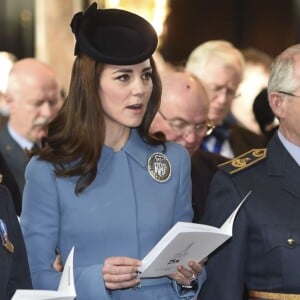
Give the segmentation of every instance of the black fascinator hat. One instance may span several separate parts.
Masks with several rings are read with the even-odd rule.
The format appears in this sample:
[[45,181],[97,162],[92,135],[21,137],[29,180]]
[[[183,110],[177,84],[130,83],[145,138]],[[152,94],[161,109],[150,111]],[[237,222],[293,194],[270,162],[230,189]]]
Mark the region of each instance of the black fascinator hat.
[[116,9],[97,9],[97,3],[92,3],[85,12],[80,12],[74,15],[71,24],[72,32],[75,34],[76,42],[74,54],[77,55],[83,53],[89,56],[95,60],[102,63],[120,65],[128,65],[140,63],[150,57],[156,49],[158,41],[157,35],[151,24],[141,17],[133,13],[124,10]]

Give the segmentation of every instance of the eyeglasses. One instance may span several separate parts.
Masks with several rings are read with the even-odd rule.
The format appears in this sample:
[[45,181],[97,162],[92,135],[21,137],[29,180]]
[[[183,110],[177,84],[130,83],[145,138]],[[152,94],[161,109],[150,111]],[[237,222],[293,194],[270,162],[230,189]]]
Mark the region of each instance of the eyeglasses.
[[212,87],[209,87],[209,88],[213,94],[217,96],[221,95],[225,95],[227,97],[225,98],[231,99],[231,100],[236,98],[240,96],[240,94],[236,94],[235,90],[229,88],[225,86],[217,85]]
[[276,91],[279,93],[290,96],[295,97],[300,97],[300,95],[296,95],[292,93],[283,91]]
[[215,127],[213,123],[209,121],[204,122],[196,124],[192,124],[183,119],[179,118],[168,118],[159,110],[158,112],[162,117],[165,121],[167,121],[170,127],[179,134],[183,135],[189,133],[192,129],[197,135],[202,136],[207,136],[211,134]]

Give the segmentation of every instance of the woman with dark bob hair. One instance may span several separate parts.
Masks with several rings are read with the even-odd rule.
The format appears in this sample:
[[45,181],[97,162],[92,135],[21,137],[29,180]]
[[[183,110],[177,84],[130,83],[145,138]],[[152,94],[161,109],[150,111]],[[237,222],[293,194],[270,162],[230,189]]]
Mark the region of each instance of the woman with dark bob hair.
[[189,156],[182,146],[164,141],[163,135],[151,135],[148,129],[159,107],[161,94],[161,83],[152,56],[157,46],[157,36],[151,25],[138,15],[120,9],[98,9],[95,2],[86,11],[75,14],[70,25],[76,39],[75,52],[76,58],[74,63],[68,96],[56,118],[49,124],[48,135],[43,141],[43,147],[35,152],[26,169],[21,224],[28,253],[29,262],[34,288],[39,289],[57,289],[61,273],[52,267],[56,249],[60,252],[63,265],[71,248],[75,246],[74,271],[77,300],[110,299],[195,299],[205,278],[202,263],[190,261],[189,266],[178,265],[176,273],[156,278],[141,278],[137,276],[143,258],[176,222],[192,220],[190,168]]

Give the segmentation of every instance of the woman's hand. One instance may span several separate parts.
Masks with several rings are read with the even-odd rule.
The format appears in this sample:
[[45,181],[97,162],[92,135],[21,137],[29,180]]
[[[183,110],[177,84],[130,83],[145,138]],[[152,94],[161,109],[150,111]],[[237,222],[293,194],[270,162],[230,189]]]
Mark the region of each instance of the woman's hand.
[[181,265],[177,265],[177,270],[178,272],[174,274],[170,274],[169,277],[174,280],[179,284],[183,286],[191,286],[191,285],[197,278],[199,274],[201,274],[204,264],[207,260],[207,257],[200,262],[197,262],[193,261],[189,262],[189,268],[186,268]]
[[105,260],[102,270],[103,277],[106,288],[112,290],[128,288],[133,287],[140,284],[140,279],[136,278],[138,269],[142,262],[140,260],[127,257],[110,257]]
[[60,254],[56,254],[55,260],[52,265],[52,267],[53,267],[55,271],[60,272],[62,272],[64,267],[62,261],[61,262],[61,258]]

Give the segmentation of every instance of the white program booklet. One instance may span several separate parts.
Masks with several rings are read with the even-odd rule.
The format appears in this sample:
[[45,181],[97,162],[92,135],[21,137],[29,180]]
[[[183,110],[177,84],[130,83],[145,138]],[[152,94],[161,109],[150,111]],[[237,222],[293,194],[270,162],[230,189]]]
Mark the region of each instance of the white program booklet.
[[70,252],[67,258],[57,291],[51,290],[31,290],[17,289],[12,299],[13,300],[74,300],[76,296],[74,281],[73,267],[74,247],[73,247]]
[[220,228],[202,224],[198,224],[187,222],[177,222],[163,237],[145,257],[142,261],[142,265],[139,269],[139,278],[146,278],[164,276],[177,272],[176,266],[180,264],[187,267],[189,261],[200,261],[206,257],[217,248],[232,236],[233,222],[240,208],[251,192],[250,190],[248,193]]

